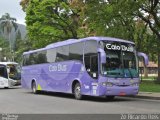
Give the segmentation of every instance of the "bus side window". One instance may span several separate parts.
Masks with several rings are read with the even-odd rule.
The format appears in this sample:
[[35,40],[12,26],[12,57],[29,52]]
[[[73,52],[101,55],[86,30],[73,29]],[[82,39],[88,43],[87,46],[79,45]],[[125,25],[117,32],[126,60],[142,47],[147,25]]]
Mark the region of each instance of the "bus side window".
[[69,48],[69,59],[72,60],[78,60],[82,62],[83,60],[83,44],[84,46],[83,42],[78,42],[80,43],[75,43],[70,45]]
[[34,54],[36,53],[31,53],[33,54],[30,54],[29,60],[31,65],[36,64],[36,58]]
[[45,61],[48,63],[52,63],[56,62],[56,58],[57,54],[56,48],[52,49],[47,50],[46,57],[47,60]]
[[97,47],[97,43],[98,42],[94,41],[90,40],[92,41],[86,41],[85,46],[85,51],[84,49],[85,54],[84,52],[85,56],[84,54],[84,59],[86,70],[91,77],[95,79],[99,78],[98,77],[98,58]]
[[29,59],[29,53],[28,55],[24,55],[23,58],[23,66],[31,65],[30,64]]
[[37,58],[37,64],[40,64],[47,63],[46,52],[47,51],[40,51],[39,53],[38,51]]
[[69,59],[69,47],[67,44],[66,46],[62,46],[57,48],[57,51],[56,62],[60,62],[63,61],[61,62],[66,61]]

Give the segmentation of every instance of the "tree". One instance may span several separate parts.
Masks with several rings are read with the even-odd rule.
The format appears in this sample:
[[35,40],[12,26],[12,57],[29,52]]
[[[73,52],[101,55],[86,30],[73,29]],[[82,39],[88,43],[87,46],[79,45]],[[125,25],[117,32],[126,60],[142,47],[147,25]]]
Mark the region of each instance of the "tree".
[[15,44],[13,49],[14,49],[15,52],[20,46],[19,47],[19,42],[23,41],[22,40],[22,38],[20,30],[18,30],[16,34]]
[[77,36],[76,25],[71,17],[73,14],[70,10],[66,2],[63,2],[63,0],[32,0],[34,1],[30,1],[28,6],[26,10],[26,15],[27,13],[26,20],[27,28],[28,32],[28,36],[32,41],[34,46],[32,47],[40,48],[38,47],[43,47],[48,44],[54,42],[63,40],[71,38],[77,38]]
[[7,61],[8,59],[9,58],[10,58],[9,43],[9,41],[6,41],[4,38],[0,37],[0,44],[1,48],[0,55],[1,56],[0,61]]
[[[128,5],[130,9],[127,13],[138,18],[142,20],[145,24],[152,32],[152,36],[155,36],[153,37],[155,38],[150,41],[145,42],[148,43],[152,43],[149,45],[157,44],[158,46],[156,48],[158,59],[158,80],[160,83],[160,48],[158,47],[160,44],[160,14],[159,16],[160,8],[160,1],[158,0],[138,0],[134,1],[126,1],[127,4],[125,4],[124,3],[123,8],[119,6],[118,8],[122,8],[122,9],[127,7]],[[122,12],[125,13],[125,11]],[[157,41],[154,41],[155,40]]]
[[[27,28],[29,32],[29,39],[32,39],[33,44],[39,46],[37,47],[44,46],[52,42],[55,42],[60,40],[64,40],[70,38],[76,38],[90,36],[107,36],[116,37],[133,41],[135,42],[138,50],[147,53],[150,57],[150,59],[157,61],[159,58],[159,68],[160,68],[160,48],[158,47],[160,44],[160,40],[159,36],[160,32],[160,15],[158,14],[160,11],[160,4],[159,0],[114,0],[116,1],[110,0],[50,0],[22,0],[21,4],[25,10],[27,14],[26,20],[27,22]],[[159,56],[157,59],[157,52]],[[160,78],[160,69],[159,70],[159,75]]]
[[31,41],[27,40],[17,39],[16,42],[15,54],[14,58],[15,56],[15,61],[20,63],[22,59],[22,56],[23,52],[28,51],[32,49],[32,45]]
[[7,12],[4,16],[3,14],[2,17],[0,19],[0,23],[3,33],[7,32],[5,33],[7,33],[7,38],[9,42],[10,46],[10,51],[11,53],[13,49],[12,47],[11,32],[13,27],[15,30],[16,31],[18,27],[19,26],[15,23],[16,21],[16,19],[11,17],[10,16]]
[[20,3],[20,4],[22,7],[23,11],[25,11],[29,3],[29,0],[21,0]]
[[51,43],[68,39],[72,38],[76,38],[83,37],[85,32],[84,31],[82,25],[84,20],[83,15],[84,3],[83,1],[73,0],[75,1],[69,0],[31,0],[33,1],[26,0],[22,0],[20,4],[21,4],[24,9],[26,13],[26,21],[29,39],[32,40],[34,46],[32,47],[36,48],[43,47],[48,44]]
[[[158,54],[158,58],[159,68],[160,68],[160,48],[158,47],[160,44],[160,14],[158,14],[160,11],[160,1],[158,0],[123,0],[119,1],[105,0],[100,0],[96,2],[93,2],[93,0],[89,0],[87,3],[88,5],[87,10],[88,8],[88,18],[89,28],[93,28],[93,30],[97,29],[96,34],[99,35],[104,35],[122,38],[125,39],[134,40],[138,46],[138,50],[143,51],[147,53],[151,56],[155,56],[155,50]],[[158,80],[160,80],[160,69],[157,70],[159,70],[159,76]]]

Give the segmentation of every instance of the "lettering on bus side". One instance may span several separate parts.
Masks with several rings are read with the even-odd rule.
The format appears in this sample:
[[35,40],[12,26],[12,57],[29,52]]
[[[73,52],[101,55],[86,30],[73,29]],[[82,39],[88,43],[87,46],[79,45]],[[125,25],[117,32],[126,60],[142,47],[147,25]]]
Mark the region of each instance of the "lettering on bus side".
[[51,65],[49,66],[49,70],[50,72],[61,71],[67,71],[67,65],[58,64],[56,65]]

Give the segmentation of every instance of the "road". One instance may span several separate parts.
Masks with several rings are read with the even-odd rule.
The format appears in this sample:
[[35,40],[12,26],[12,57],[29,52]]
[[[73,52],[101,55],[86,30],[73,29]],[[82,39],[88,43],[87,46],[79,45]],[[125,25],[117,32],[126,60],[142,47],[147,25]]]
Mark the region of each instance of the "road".
[[73,96],[73,95],[64,94],[60,93],[43,93],[36,95],[32,94],[30,90],[23,89],[20,87],[14,87],[16,88],[8,89],[0,89],[0,113],[6,113],[27,114],[77,114],[110,114],[135,113],[143,113],[141,114],[150,113],[160,113],[160,101],[158,100],[151,100],[134,98],[124,97],[116,97],[115,100],[111,101],[107,101],[106,99],[102,98],[91,97],[87,97],[86,96],[84,100],[75,100]]

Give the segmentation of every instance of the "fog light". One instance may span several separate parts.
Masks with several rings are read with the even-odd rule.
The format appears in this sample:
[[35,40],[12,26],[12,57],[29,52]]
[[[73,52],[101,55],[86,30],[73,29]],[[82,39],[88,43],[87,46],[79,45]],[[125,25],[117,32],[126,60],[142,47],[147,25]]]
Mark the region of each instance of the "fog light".
[[140,84],[137,83],[135,83],[130,86],[138,86]]

